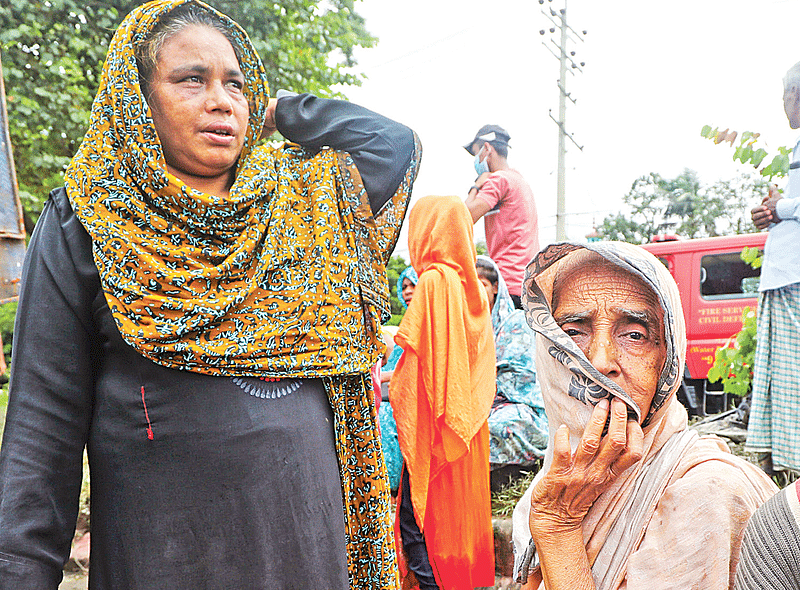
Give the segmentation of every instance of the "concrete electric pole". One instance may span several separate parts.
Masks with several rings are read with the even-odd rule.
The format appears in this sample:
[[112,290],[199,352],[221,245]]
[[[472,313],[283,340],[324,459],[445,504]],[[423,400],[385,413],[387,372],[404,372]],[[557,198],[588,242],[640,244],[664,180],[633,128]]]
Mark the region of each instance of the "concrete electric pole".
[[[557,11],[551,8],[547,11],[542,10],[543,14],[549,19],[553,26],[549,28],[549,32],[555,36],[558,28],[559,44],[550,37],[550,43],[555,47],[556,51],[543,41],[543,45],[559,60],[559,78],[557,83],[559,90],[559,112],[558,119],[554,118],[550,110],[550,116],[559,128],[557,183],[557,204],[556,241],[562,241],[567,239],[566,228],[565,183],[566,169],[565,163],[566,149],[566,138],[568,138],[581,150],[583,149],[566,130],[566,100],[577,102],[566,90],[566,77],[567,71],[574,76],[574,69],[582,72],[581,68],[586,63],[582,61],[577,63],[574,59],[576,51],[568,51],[568,41],[583,41],[582,36],[567,24],[567,0],[564,0],[564,8]],[[541,29],[540,34],[545,36],[546,30]],[[539,4],[544,4],[545,0],[539,0]],[[583,30],[581,35],[586,35],[587,31]]]

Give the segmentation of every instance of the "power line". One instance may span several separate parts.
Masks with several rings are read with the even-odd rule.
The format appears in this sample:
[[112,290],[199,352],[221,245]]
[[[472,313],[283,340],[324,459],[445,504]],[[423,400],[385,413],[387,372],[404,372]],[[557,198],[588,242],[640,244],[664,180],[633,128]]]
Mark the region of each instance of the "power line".
[[472,25],[454,33],[423,46],[421,46],[408,52],[392,58],[378,65],[372,66],[372,69],[380,69],[390,64],[404,59],[442,44],[469,31],[477,28],[477,25]]
[[[566,171],[565,167],[566,145],[565,139],[570,139],[582,152],[583,148],[566,129],[566,101],[567,97],[573,104],[577,101],[567,92],[566,72],[573,74],[575,69],[582,72],[581,67],[586,64],[582,60],[579,64],[572,58],[576,56],[576,51],[568,51],[567,45],[569,40],[576,41],[583,41],[582,37],[567,23],[567,0],[564,0],[564,8],[557,11],[549,7],[549,14],[542,9],[542,13],[548,18],[553,26],[549,28],[549,32],[554,35],[558,29],[560,39],[558,45],[551,37],[550,42],[559,51],[555,52],[544,41],[543,44],[550,53],[559,60],[560,70],[557,85],[559,89],[559,119],[555,119],[550,111],[549,116],[559,126],[558,156],[556,239],[561,240],[566,239],[565,184]],[[539,34],[544,35],[546,31],[542,29]],[[566,68],[568,63],[572,65],[570,69]],[[582,30],[583,35],[587,34],[587,30]],[[540,5],[546,0],[539,0]]]

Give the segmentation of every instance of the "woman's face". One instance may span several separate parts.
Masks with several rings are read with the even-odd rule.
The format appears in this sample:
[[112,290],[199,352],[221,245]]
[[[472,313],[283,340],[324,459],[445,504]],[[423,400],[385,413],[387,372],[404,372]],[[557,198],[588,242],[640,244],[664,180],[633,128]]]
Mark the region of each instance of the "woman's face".
[[492,310],[494,305],[498,289],[497,285],[492,283],[489,279],[483,276],[479,272],[479,279],[482,284],[485,288],[488,299],[489,305],[489,309]]
[[403,279],[402,286],[402,290],[401,294],[403,299],[407,306],[410,304],[415,288],[415,284],[407,277]]
[[616,267],[603,265],[584,265],[568,271],[558,280],[553,293],[554,317],[559,326],[576,342],[592,365],[626,391],[639,406],[644,417],[649,410],[666,357],[663,311],[655,294],[636,277]]
[[194,188],[215,194],[226,191],[231,184],[233,170],[243,146],[249,117],[249,104],[243,92],[245,81],[233,49],[228,40],[218,31],[201,25],[191,25],[166,40],[159,52],[157,64],[153,77],[149,82],[150,94],[148,98],[156,130],[163,147],[168,171]]

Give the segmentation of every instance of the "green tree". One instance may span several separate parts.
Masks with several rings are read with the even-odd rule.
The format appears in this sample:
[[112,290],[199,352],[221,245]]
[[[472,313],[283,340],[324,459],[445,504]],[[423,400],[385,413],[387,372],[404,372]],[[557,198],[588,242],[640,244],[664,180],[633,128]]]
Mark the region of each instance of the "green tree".
[[400,275],[409,264],[400,255],[393,255],[390,259],[386,269],[390,293],[390,298],[392,318],[387,324],[390,325],[398,325],[404,313],[405,308],[401,305],[400,300],[401,293],[397,293],[397,281]]
[[[127,13],[142,2],[134,0],[0,0],[0,46],[7,99],[9,126],[21,198],[26,215],[26,228],[30,230],[49,191],[62,184],[63,171],[77,148],[87,127],[91,103],[97,88],[106,49],[115,29]],[[328,0],[322,3],[311,0],[214,0],[213,5],[239,22],[249,34],[264,61],[272,88],[314,92],[322,96],[334,96],[333,86],[360,84],[360,76],[352,73],[354,48],[373,46],[377,40],[366,31],[363,18],[354,11],[354,0]]]
[[753,230],[749,220],[749,210],[767,194],[768,181],[758,176],[742,175],[732,180],[722,180],[708,186],[702,184],[694,171],[687,169],[671,180],[653,172],[636,180],[623,200],[629,211],[607,216],[597,230],[603,239],[626,241],[632,243],[647,243],[654,234],[673,233],[685,238],[693,238],[742,233]]
[[619,213],[610,215],[605,218],[597,230],[602,238],[610,240],[624,241],[632,243],[645,243],[649,241],[651,236],[665,231],[671,225],[662,219],[664,211],[668,205],[661,187],[664,179],[658,174],[653,172],[641,177],[633,182],[630,191],[622,198],[630,213]]
[[745,173],[732,179],[720,180],[707,189],[715,196],[715,209],[710,213],[716,217],[718,228],[722,228],[720,233],[725,235],[750,233],[756,231],[750,216],[750,210],[762,201],[763,197],[767,195],[770,182],[768,178]]

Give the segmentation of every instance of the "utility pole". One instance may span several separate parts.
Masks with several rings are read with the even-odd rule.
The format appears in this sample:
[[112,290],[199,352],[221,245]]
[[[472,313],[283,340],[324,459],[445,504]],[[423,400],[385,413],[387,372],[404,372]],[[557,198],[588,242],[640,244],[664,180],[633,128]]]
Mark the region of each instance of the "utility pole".
[[[552,34],[559,30],[559,41],[557,45],[551,36],[550,42],[558,51],[554,51],[546,42],[542,43],[559,61],[559,78],[557,83],[559,90],[559,108],[558,119],[554,119],[551,110],[549,116],[559,126],[558,143],[556,241],[562,241],[567,239],[566,230],[566,213],[565,192],[566,170],[565,160],[566,154],[566,138],[568,138],[581,150],[583,149],[566,130],[566,100],[570,99],[573,104],[577,101],[566,91],[566,76],[567,72],[573,75],[575,69],[582,72],[581,67],[586,65],[582,60],[579,64],[573,59],[576,51],[567,52],[569,39],[583,41],[582,37],[567,24],[567,0],[564,0],[564,8],[557,11],[550,8],[549,13],[544,10],[541,11],[550,21],[553,26],[548,30]],[[546,31],[542,29],[539,34],[544,35]],[[583,29],[582,34],[586,35],[587,31]],[[539,0],[540,5],[546,0]]]

